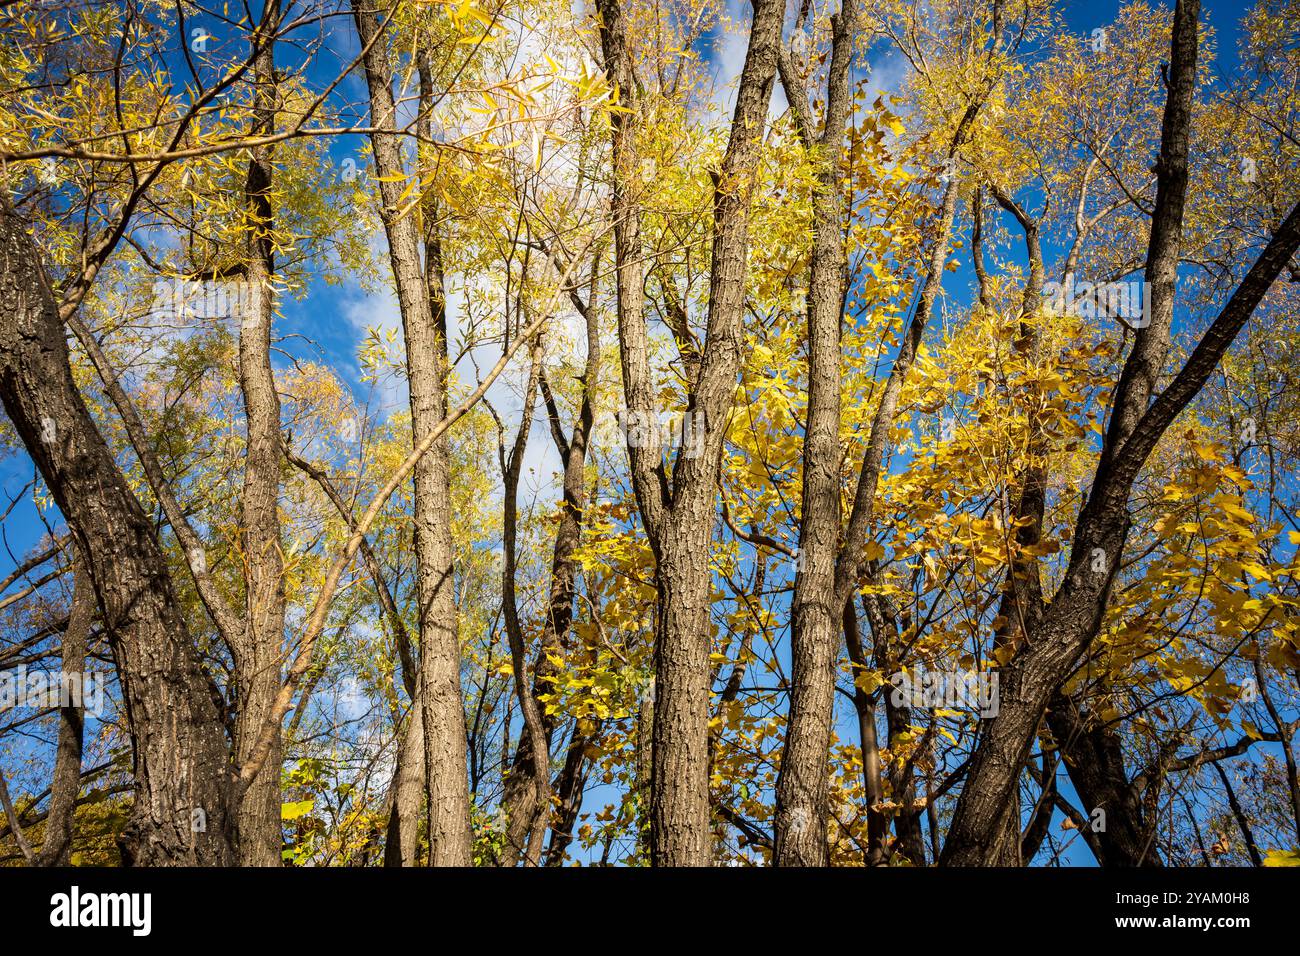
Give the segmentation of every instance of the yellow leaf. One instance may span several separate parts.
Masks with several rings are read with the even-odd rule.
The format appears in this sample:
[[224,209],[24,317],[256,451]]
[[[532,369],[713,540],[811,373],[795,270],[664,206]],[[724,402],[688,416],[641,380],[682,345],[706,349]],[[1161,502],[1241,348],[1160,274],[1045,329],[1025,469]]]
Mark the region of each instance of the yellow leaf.
[[282,804],[281,816],[282,820],[292,820],[302,816],[310,812],[314,804],[314,800],[306,800],[308,801],[292,802]]
[[1211,445],[1197,443],[1193,445],[1193,449],[1197,456],[1207,462],[1213,462],[1218,460],[1218,456],[1217,449]]
[[1289,867],[1300,866],[1300,852],[1282,850],[1269,850],[1263,862],[1265,867]]

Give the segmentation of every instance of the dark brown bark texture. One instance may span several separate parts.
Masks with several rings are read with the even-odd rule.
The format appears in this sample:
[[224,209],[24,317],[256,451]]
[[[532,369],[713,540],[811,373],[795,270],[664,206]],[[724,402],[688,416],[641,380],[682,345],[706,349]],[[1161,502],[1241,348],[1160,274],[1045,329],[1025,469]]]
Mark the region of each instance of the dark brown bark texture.
[[126,863],[138,865],[232,865],[237,859],[230,749],[220,714],[220,693],[205,671],[180,609],[154,529],[133,494],[87,410],[72,378],[66,341],[53,294],[25,226],[5,200],[0,206],[0,393],[5,409],[60,509],[90,567],[106,635],[114,655],[133,741],[134,803],[120,843]]
[[[656,866],[706,866],[711,860],[712,829],[709,824],[708,749],[711,574],[709,564],[723,443],[740,363],[739,344],[745,297],[750,199],[764,124],[775,78],[784,4],[773,0],[756,0],[728,143],[715,180],[711,269],[706,334],[687,409],[703,433],[701,453],[676,455],[670,481],[657,439],[628,448],[636,499],[657,565],[655,681],[650,807],[650,855]],[[645,266],[640,238],[638,168],[635,155],[636,91],[626,20],[618,0],[599,2],[601,42],[607,76],[630,111],[613,117],[615,239],[619,334],[626,407],[645,421],[658,420],[658,400],[650,368],[644,297]]]
[[[83,747],[84,709],[70,699],[69,706],[61,707],[54,771],[50,787],[50,799],[44,832],[44,842],[35,860],[38,866],[67,866],[71,861],[74,811],[80,788]],[[74,560],[72,604],[63,638],[61,671],[65,675],[77,675],[79,680],[83,678],[89,636],[96,609],[94,584],[85,561],[77,554]]]

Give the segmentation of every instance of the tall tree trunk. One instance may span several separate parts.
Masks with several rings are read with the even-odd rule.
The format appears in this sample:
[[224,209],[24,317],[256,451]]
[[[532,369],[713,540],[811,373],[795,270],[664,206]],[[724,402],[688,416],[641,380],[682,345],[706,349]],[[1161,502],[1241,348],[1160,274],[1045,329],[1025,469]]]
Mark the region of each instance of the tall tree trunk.
[[[942,282],[955,212],[957,189],[955,178],[947,182],[940,207],[936,239],[929,258],[917,308],[886,381],[873,418],[847,529],[840,540],[839,345],[845,287],[845,256],[837,164],[821,171],[814,201],[814,243],[809,309],[809,408],[804,450],[804,490],[800,534],[800,569],[795,581],[792,639],[791,709],[777,787],[776,856],[778,865],[825,865],[829,856],[825,841],[829,781],[827,760],[833,716],[835,670],[843,611],[857,583],[887,443],[905,378],[911,367]],[[819,148],[837,155],[848,106],[848,69],[856,7],[848,3],[835,23],[835,42],[827,97],[828,115]],[[803,87],[786,58],[783,76],[793,107],[805,144],[812,144],[812,121]],[[895,820],[906,840],[925,855],[917,816],[909,808]],[[951,159],[963,143],[983,101],[972,100],[958,125],[948,152]]]
[[[804,482],[800,532],[800,565],[793,601],[791,707],[777,787],[776,854],[777,864],[825,865],[829,854],[825,844],[828,784],[827,756],[833,719],[835,669],[843,609],[857,586],[888,440],[904,381],[911,368],[942,282],[957,201],[957,179],[949,176],[940,205],[937,232],[924,275],[919,300],[875,409],[847,526],[840,540],[839,345],[845,289],[845,255],[838,167],[829,157],[838,155],[849,106],[848,72],[855,29],[856,5],[847,1],[833,23],[834,33],[825,124],[818,146],[824,155],[814,196],[814,243],[809,304],[809,406],[804,448]],[[782,76],[804,146],[813,146],[813,125],[806,92],[787,57],[782,58]],[[918,814],[910,808],[914,788],[909,781],[904,788],[909,803],[895,821],[913,859],[925,859]],[[969,101],[956,127],[947,155],[951,161],[964,143],[991,87],[987,86]],[[999,45],[1000,21],[995,21],[993,44]]]
[[154,530],[90,416],[73,381],[63,327],[51,289],[30,237],[6,198],[0,197],[0,398],[88,562],[100,605],[105,632],[113,651],[132,737],[135,795],[130,817],[120,839],[124,861],[131,865],[232,865],[238,859],[230,753],[221,715],[219,691],[205,671],[182,614]]
[[[272,189],[273,169],[269,145],[251,147],[245,191],[245,226],[248,236],[246,281],[250,290],[249,307],[239,318],[239,372],[247,423],[241,527],[246,595],[245,626],[234,635],[234,660],[238,699],[236,727],[237,759],[247,760],[263,724],[270,718],[281,683],[280,667],[285,617],[282,544],[278,506],[281,468],[280,402],[270,361],[271,328],[275,311]],[[239,810],[240,864],[247,866],[280,866],[282,849],[281,790],[282,739],[278,726],[265,765],[245,791]],[[268,32],[254,37],[259,49],[253,65],[254,107],[258,135],[270,135],[275,125],[274,33],[280,21],[278,0],[271,0],[263,22]]]
[[[628,449],[636,499],[658,569],[650,836],[652,863],[661,866],[704,866],[710,862],[708,755],[711,551],[723,443],[740,363],[740,334],[745,300],[750,202],[762,134],[775,76],[784,4],[778,0],[757,0],[726,150],[715,180],[712,249],[707,328],[697,378],[686,408],[704,437],[698,449],[681,448],[668,479],[657,433],[650,427],[648,440]],[[626,22],[619,0],[599,0],[600,30],[607,77],[630,112],[615,112],[611,118],[614,154],[614,212],[619,325],[625,401],[629,413],[643,423],[658,421],[658,396],[650,370],[643,286],[645,271],[640,243],[639,168],[634,152],[637,100]]]
[[521,850],[526,865],[539,866],[550,809],[550,761],[548,735],[542,720],[543,708],[528,683],[526,650],[518,609],[516,582],[518,518],[518,488],[532,420],[541,369],[541,348],[535,343],[519,426],[509,455],[502,458],[504,506],[503,511],[503,534],[504,564],[502,576],[503,611],[510,650],[515,689],[524,723],[522,734],[528,740],[531,777],[534,786],[531,803],[519,816],[527,825],[523,831],[512,833],[507,825],[507,839]]
[[[460,683],[460,655],[453,588],[449,455],[446,442],[437,442],[417,463],[414,473],[414,516],[419,612],[422,726],[412,725],[407,734],[422,730],[429,819],[429,863],[436,866],[469,866],[472,861],[466,733]],[[441,421],[447,410],[445,383],[448,362],[445,336],[440,327],[442,308],[435,314],[420,256],[421,237],[415,216],[401,213],[404,174],[392,87],[394,72],[375,9],[364,0],[353,0],[352,8],[362,46],[373,132],[370,136],[382,202],[381,216],[389,244],[389,257],[403,322],[414,442],[418,443]]]
[[1279,739],[1278,743],[1283,752],[1291,814],[1297,841],[1300,841],[1300,770],[1298,766],[1293,742],[1298,722],[1286,722],[1279,711],[1268,688],[1262,663],[1263,655],[1257,644],[1257,651],[1253,660],[1253,666],[1262,701],[1276,729]]
[[776,787],[775,864],[781,866],[824,866],[828,864],[829,745],[833,725],[835,677],[846,600],[837,601],[836,566],[841,527],[840,420],[841,383],[840,342],[847,268],[840,161],[851,99],[849,74],[857,28],[857,1],[845,0],[841,12],[832,16],[833,43],[822,135],[814,141],[806,92],[786,60],[781,71],[805,145],[819,164],[813,198],[813,243],[807,317],[808,343],[808,414],[803,449],[803,481],[798,564],[793,596],[790,695],[789,715]]
[[[1026,457],[1029,464],[1018,473],[1016,481],[1017,496],[1013,512],[1005,516],[1006,527],[1015,527],[1015,539],[997,615],[1002,623],[995,629],[993,647],[997,660],[1004,648],[1014,651],[1037,620],[1042,608],[1042,590],[1037,558],[1024,553],[1024,549],[1037,546],[1041,541],[1046,502],[1047,471],[1044,463],[1047,447],[1036,406],[1026,409],[1028,435]],[[1038,321],[1045,278],[1039,222],[1031,217],[1001,188],[993,183],[991,190],[998,203],[1015,217],[1023,231],[1029,272],[1022,298],[1017,346],[1032,358],[1038,358],[1041,342]],[[1020,791],[1018,786],[1011,791],[1005,831],[1000,842],[999,866],[1022,866]]]

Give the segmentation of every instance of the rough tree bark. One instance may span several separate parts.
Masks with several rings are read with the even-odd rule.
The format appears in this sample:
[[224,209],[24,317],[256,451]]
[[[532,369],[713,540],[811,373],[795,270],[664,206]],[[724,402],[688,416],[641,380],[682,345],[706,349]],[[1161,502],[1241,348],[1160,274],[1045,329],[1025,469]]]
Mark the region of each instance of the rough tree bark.
[[[464,717],[459,675],[460,663],[452,574],[449,453],[445,442],[438,442],[415,466],[414,516],[419,610],[419,721],[412,716],[402,760],[408,770],[416,763],[415,750],[422,740],[425,785],[429,816],[429,864],[437,866],[469,866],[472,860],[470,810]],[[419,443],[446,415],[445,375],[448,365],[442,303],[435,308],[421,261],[421,237],[415,215],[401,213],[404,172],[392,84],[394,73],[385,38],[374,39],[381,28],[376,9],[361,0],[353,0],[352,9],[363,49],[373,131],[370,136],[382,202],[381,214],[389,246],[389,258],[403,322],[414,442]],[[415,863],[416,819],[400,820],[402,861],[408,865]],[[411,803],[400,790],[393,813],[410,814]]]
[[[221,717],[220,695],[203,666],[176,599],[163,554],[152,527],[91,418],[72,379],[62,320],[30,237],[6,198],[0,200],[0,399],[60,509],[90,567],[106,635],[113,650],[133,742],[135,796],[129,821],[120,838],[124,861],[131,865],[231,865],[238,859],[231,754]],[[202,828],[191,825],[196,818],[206,822]]]
[[[281,530],[278,507],[281,462],[280,401],[270,360],[271,330],[275,309],[274,290],[275,260],[272,235],[274,216],[270,196],[273,180],[271,146],[251,147],[245,187],[245,224],[248,245],[245,278],[250,292],[247,311],[239,316],[239,377],[248,428],[241,507],[241,538],[246,598],[244,626],[232,635],[237,692],[236,755],[241,763],[248,757],[262,727],[272,712],[281,683],[280,668],[285,617]],[[265,765],[246,790],[239,808],[240,864],[247,866],[280,866],[282,845],[281,788],[282,739],[278,726]],[[258,47],[252,72],[256,135],[268,135],[274,131],[276,97],[273,36],[280,19],[278,0],[271,0],[254,42]]]
[[824,866],[829,862],[826,827],[829,811],[829,749],[834,707],[835,673],[846,600],[837,601],[836,568],[841,526],[840,421],[841,383],[840,346],[847,263],[840,162],[851,101],[850,68],[857,31],[858,0],[845,0],[840,13],[831,16],[833,38],[822,133],[815,135],[805,87],[786,55],[782,55],[780,71],[805,149],[813,155],[818,167],[813,196],[813,241],[807,312],[808,354],[808,415],[803,447],[803,479],[798,568],[794,584],[789,715],[776,787],[775,865]]
[[[847,525],[841,538],[839,443],[840,334],[845,290],[845,251],[835,164],[821,171],[814,201],[814,244],[809,303],[809,407],[804,452],[804,483],[800,535],[800,568],[795,584],[790,715],[777,790],[776,857],[778,865],[825,865],[828,780],[827,755],[833,717],[835,671],[844,609],[859,581],[863,551],[872,521],[875,496],[903,382],[911,368],[941,285],[955,214],[958,188],[955,176],[948,177],[941,200],[935,238],[927,263],[917,307],[883,388],[872,421]],[[848,3],[835,21],[831,71],[828,80],[826,124],[817,145],[822,152],[838,151],[848,108],[848,71],[856,7]],[[804,144],[814,144],[807,95],[787,56],[782,58],[782,76]],[[905,810],[895,819],[900,838],[915,859],[925,858],[918,814]],[[950,162],[964,143],[988,90],[968,102],[947,151]],[[914,788],[901,778],[895,780],[896,796],[911,805]],[[874,634],[879,639],[880,609],[874,600],[867,603]]]
[[[652,863],[659,866],[704,866],[710,862],[708,756],[711,548],[723,441],[739,368],[739,341],[745,299],[750,201],[764,123],[775,77],[784,3],[777,0],[755,0],[748,46],[741,74],[727,147],[715,180],[712,249],[707,326],[697,377],[686,404],[692,426],[702,431],[700,454],[678,453],[669,479],[656,429],[628,449],[635,495],[658,570],[650,836]],[[600,30],[606,75],[627,110],[612,115],[617,302],[625,401],[629,413],[643,423],[658,421],[658,392],[651,374],[643,289],[645,269],[640,241],[639,196],[640,169],[635,157],[636,86],[626,20],[619,0],[599,0]]]

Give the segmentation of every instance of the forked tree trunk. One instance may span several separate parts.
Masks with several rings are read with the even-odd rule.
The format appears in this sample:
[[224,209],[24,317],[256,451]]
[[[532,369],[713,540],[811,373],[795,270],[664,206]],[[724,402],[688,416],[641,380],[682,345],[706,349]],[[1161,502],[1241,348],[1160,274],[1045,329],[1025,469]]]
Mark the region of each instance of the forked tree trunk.
[[1002,672],[1000,709],[977,746],[954,815],[941,860],[945,865],[988,865],[996,862],[1011,789],[1015,786],[1051,697],[1058,692],[1098,631],[1129,531],[1128,502],[1134,481],[1162,435],[1198,393],[1282,269],[1300,247],[1300,204],[1291,210],[1169,386],[1152,400],[1155,382],[1168,350],[1187,176],[1186,163],[1192,89],[1194,84],[1199,6],[1198,0],[1181,0],[1175,8],[1169,88],[1162,132],[1156,203],[1145,277],[1151,288],[1151,323],[1139,332],[1116,391],[1116,404],[1088,499],[1078,519],[1064,581],[1023,649]]
[[[784,3],[779,0],[756,0],[727,147],[715,179],[711,270],[706,336],[686,410],[704,439],[688,452],[684,441],[668,478],[661,445],[653,427],[648,441],[628,444],[636,500],[657,566],[655,693],[651,767],[650,842],[652,864],[659,866],[702,866],[710,864],[712,832],[709,824],[708,739],[712,584],[710,560],[722,450],[740,363],[740,335],[745,301],[750,203],[761,140],[776,70]],[[626,408],[643,423],[659,420],[658,394],[650,370],[644,299],[645,268],[640,238],[640,168],[635,153],[637,89],[625,15],[618,0],[603,0],[598,4],[604,67],[626,110],[613,114],[614,187],[613,203],[620,344]]]

